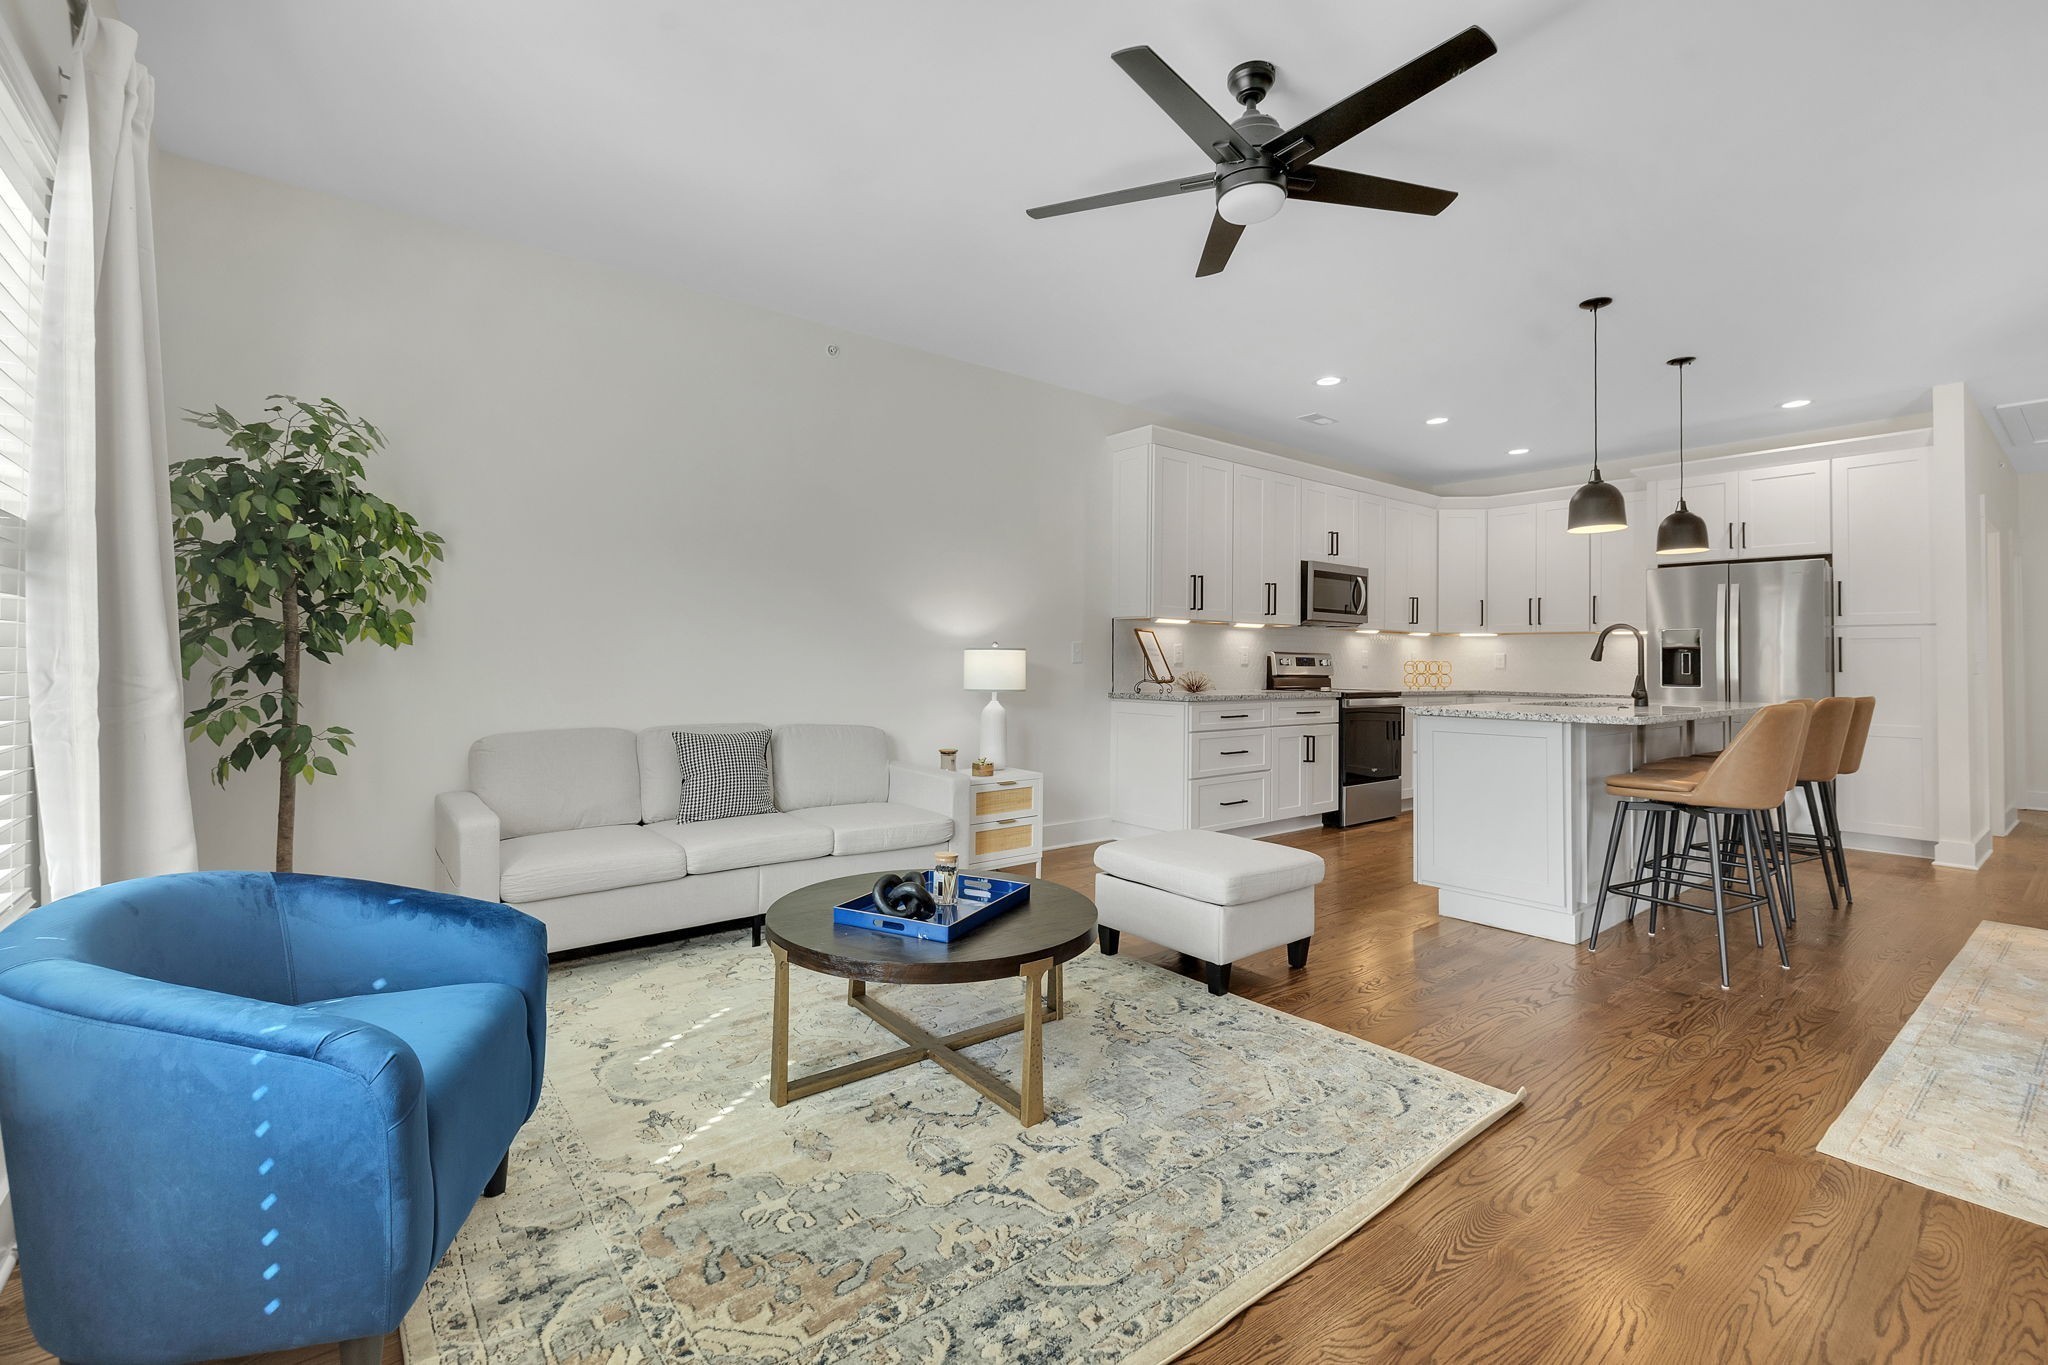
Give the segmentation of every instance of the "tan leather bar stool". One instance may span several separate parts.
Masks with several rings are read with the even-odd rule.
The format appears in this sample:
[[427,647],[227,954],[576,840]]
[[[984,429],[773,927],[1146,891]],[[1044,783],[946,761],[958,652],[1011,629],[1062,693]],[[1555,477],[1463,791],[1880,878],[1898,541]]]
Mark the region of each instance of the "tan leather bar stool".
[[1825,875],[1831,906],[1839,906],[1838,871],[1846,866],[1840,855],[1838,831],[1818,792],[1833,783],[1844,758],[1856,708],[1855,698],[1833,697],[1806,702],[1813,712],[1796,784],[1805,799],[1813,834],[1796,836],[1786,829],[1784,843],[1788,865],[1819,860]]
[[[1871,728],[1876,699],[1873,695],[1852,698],[1854,710],[1844,741],[1842,755],[1836,771],[1836,778],[1858,772]],[[1844,897],[1851,906],[1854,901],[1841,835],[1836,799],[1836,780],[1832,779],[1815,790],[1827,823],[1836,874]]]
[[[1704,771],[1697,774],[1641,770],[1608,778],[1607,791],[1622,800],[1617,807],[1587,948],[1595,950],[1608,894],[1650,903],[1653,917],[1664,906],[1710,912],[1715,917],[1723,989],[1730,988],[1725,920],[1730,909],[1752,911],[1761,945],[1761,919],[1768,912],[1782,968],[1790,968],[1779,908],[1781,883],[1769,870],[1764,831],[1766,817],[1782,805],[1800,769],[1811,712],[1807,706],[1791,701],[1762,708]],[[1690,822],[1703,819],[1707,825],[1706,857],[1713,900],[1712,910],[1687,904],[1681,897],[1690,880],[1682,863],[1656,853],[1659,824],[1669,827],[1681,813]],[[1624,883],[1613,882],[1613,870],[1626,818],[1637,809],[1653,818],[1643,835],[1637,876]],[[1745,869],[1744,895],[1732,897],[1727,883],[1728,849],[1740,852]]]

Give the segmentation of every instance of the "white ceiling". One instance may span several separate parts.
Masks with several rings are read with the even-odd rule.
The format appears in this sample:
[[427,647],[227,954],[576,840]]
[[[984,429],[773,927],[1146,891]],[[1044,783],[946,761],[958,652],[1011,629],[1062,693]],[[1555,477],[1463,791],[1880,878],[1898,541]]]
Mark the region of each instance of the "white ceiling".
[[[744,3],[524,0],[121,0],[158,82],[160,144],[173,152],[590,259],[1273,441],[1429,486],[1580,461],[1590,444],[1589,335],[1579,299],[1605,292],[1602,449],[1618,459],[1672,447],[1674,353],[1700,356],[1688,379],[1689,444],[1744,441],[1924,410],[1931,384],[1964,378],[1984,405],[2048,396],[2047,83],[2039,79],[2048,8],[2038,0],[1301,0],[1255,5],[1215,0],[748,0]],[[1026,206],[1204,170],[1206,160],[1107,58],[1114,48],[1149,43],[1222,110],[1228,68],[1256,56],[1279,65],[1267,111],[1290,125],[1472,23],[1488,28],[1500,54],[1330,155],[1328,164],[1454,188],[1462,198],[1437,219],[1299,203],[1248,231],[1224,275],[1192,277],[1210,206],[1197,194],[1044,221],[1026,220]],[[1325,429],[1294,420],[1314,409],[1341,419]]]

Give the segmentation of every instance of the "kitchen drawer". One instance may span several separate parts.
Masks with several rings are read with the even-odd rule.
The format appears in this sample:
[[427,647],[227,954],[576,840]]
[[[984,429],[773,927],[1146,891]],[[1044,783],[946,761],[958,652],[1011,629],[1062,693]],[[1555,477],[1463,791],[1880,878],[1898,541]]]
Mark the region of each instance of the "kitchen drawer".
[[1195,779],[1267,769],[1270,764],[1270,732],[1265,729],[1194,735],[1190,741],[1192,752],[1189,771],[1191,778]]
[[971,834],[972,846],[970,858],[978,863],[997,854],[1015,854],[1022,861],[1036,856],[1039,828],[1037,821],[1017,820],[976,825]]
[[1003,781],[985,785],[977,784],[972,791],[972,820],[976,823],[995,818],[1010,818],[1037,814],[1039,783],[1032,781]]
[[1271,724],[1269,704],[1264,702],[1192,704],[1189,729],[1196,732],[1251,728],[1263,728]]
[[1271,723],[1275,726],[1300,726],[1337,723],[1339,719],[1339,703],[1335,698],[1326,700],[1277,701],[1270,704]]
[[1192,826],[1199,829],[1222,829],[1265,821],[1271,808],[1271,773],[1260,772],[1236,776],[1211,778],[1191,783]]

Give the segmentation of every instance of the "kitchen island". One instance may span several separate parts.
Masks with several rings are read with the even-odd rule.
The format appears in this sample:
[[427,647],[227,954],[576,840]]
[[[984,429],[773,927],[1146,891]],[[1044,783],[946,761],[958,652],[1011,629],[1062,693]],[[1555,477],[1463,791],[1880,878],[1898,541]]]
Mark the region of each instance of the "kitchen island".
[[1414,877],[1439,890],[1439,914],[1562,942],[1582,941],[1590,925],[1615,801],[1605,793],[1605,779],[1649,760],[1719,747],[1724,722],[1745,720],[1758,706],[1632,706],[1610,701],[1498,701],[1407,705],[1415,742]]

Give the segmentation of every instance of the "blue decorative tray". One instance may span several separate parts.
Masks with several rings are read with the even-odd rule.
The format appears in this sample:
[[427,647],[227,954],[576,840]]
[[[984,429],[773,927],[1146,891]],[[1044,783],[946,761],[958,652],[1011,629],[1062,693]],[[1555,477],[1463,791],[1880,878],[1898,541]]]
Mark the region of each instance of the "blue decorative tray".
[[[879,911],[870,893],[834,907],[834,923],[896,935],[948,943],[1029,902],[1030,883],[961,874],[958,879],[959,900],[956,907],[926,922]],[[935,890],[936,875],[928,871],[921,875],[927,890]]]

